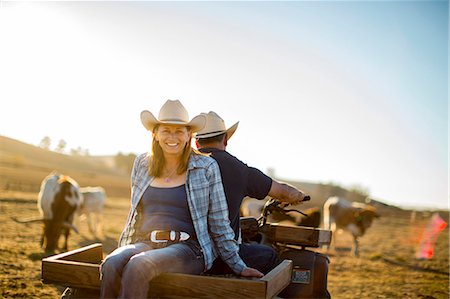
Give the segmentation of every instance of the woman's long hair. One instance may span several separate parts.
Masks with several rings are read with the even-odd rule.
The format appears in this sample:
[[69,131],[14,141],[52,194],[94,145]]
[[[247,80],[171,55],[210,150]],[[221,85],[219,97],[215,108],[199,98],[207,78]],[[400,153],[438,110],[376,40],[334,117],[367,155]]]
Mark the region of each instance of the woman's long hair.
[[[151,177],[161,177],[163,174],[164,166],[166,162],[164,156],[163,151],[159,143],[155,137],[158,126],[156,126],[153,131],[153,135],[151,155],[148,172]],[[190,155],[195,151],[196,153],[198,152],[191,147],[190,141],[188,141],[185,146],[177,169],[177,174],[181,174],[187,171]],[[190,127],[186,127],[190,135],[191,134]]]

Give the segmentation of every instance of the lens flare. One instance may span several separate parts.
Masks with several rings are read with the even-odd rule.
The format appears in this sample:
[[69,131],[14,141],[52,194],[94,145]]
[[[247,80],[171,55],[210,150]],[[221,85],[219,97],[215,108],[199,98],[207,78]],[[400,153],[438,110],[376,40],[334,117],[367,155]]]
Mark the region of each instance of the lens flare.
[[416,254],[416,258],[421,259],[431,259],[434,254],[434,249],[437,240],[440,234],[445,228],[447,226],[447,222],[446,222],[440,217],[438,213],[434,213],[430,220],[430,221],[423,234],[419,246],[418,250]]

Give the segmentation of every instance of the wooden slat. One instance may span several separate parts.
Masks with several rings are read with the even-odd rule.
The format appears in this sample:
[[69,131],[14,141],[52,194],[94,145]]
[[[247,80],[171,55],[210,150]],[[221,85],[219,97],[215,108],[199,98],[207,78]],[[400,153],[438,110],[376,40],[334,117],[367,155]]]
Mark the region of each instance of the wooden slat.
[[77,249],[66,252],[48,257],[43,259],[43,261],[58,260],[74,261],[88,263],[96,263],[96,264],[100,263],[103,257],[102,247],[102,243],[97,243],[90,245]]
[[170,274],[163,274],[154,279],[150,283],[150,294],[155,297],[174,298],[249,298],[265,298],[266,292],[266,282],[259,279],[251,280],[243,279],[206,276],[179,274],[172,273]]
[[290,284],[291,280],[292,270],[293,266],[293,262],[290,260],[284,260],[284,261],[262,278],[261,279],[262,281],[266,281],[267,285],[266,286],[266,298],[271,298],[275,296],[280,292],[287,286]]
[[59,284],[65,286],[79,287],[81,288],[98,289],[100,286],[100,268],[99,264],[95,264],[78,262],[61,260],[51,260],[47,259],[42,261],[42,278],[45,283],[50,283]]
[[308,227],[303,227],[299,226],[297,227],[280,225],[276,224],[268,224],[263,228],[267,233],[267,235],[270,240],[282,243],[293,244],[302,246],[317,247],[331,243],[331,231],[320,229]]

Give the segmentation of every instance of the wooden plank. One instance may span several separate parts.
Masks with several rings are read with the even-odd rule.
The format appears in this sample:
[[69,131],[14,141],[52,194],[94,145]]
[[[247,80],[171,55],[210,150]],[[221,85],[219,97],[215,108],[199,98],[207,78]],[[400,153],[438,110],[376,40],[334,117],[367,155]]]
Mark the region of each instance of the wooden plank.
[[149,294],[153,297],[176,298],[247,298],[266,298],[266,282],[259,279],[249,280],[251,279],[218,277],[181,274],[172,273],[170,274],[162,274],[150,282],[150,289]]
[[272,270],[261,279],[262,281],[266,281],[266,298],[271,298],[277,295],[287,286],[290,284],[291,280],[292,270],[293,266],[293,262],[290,260],[285,260]]
[[298,226],[298,227],[291,226],[287,226],[275,224],[265,224],[267,225],[262,229],[267,232],[267,235],[270,240],[282,243],[293,244],[302,246],[317,247],[331,243],[331,231],[320,229],[315,228]]
[[61,260],[44,259],[42,262],[42,278],[45,283],[52,283],[67,286],[94,289],[98,289],[100,286],[100,264],[95,264]]
[[103,258],[102,245],[101,243],[96,243],[91,245],[90,245],[77,249],[66,252],[48,257],[43,259],[43,261],[58,260],[74,261],[88,263],[92,263],[99,264]]

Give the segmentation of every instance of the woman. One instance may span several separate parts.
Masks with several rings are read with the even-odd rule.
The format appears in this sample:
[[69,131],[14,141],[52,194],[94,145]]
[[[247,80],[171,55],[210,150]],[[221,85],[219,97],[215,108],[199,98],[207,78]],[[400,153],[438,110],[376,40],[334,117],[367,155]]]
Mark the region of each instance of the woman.
[[215,160],[196,151],[191,148],[191,140],[193,133],[203,128],[205,121],[204,116],[200,115],[189,121],[188,113],[180,102],[168,100],[161,109],[157,120],[148,110],[141,113],[141,120],[145,128],[153,132],[152,153],[139,155],[135,161],[132,173],[131,209],[126,224],[119,241],[120,247],[107,256],[101,267],[102,278],[101,291],[101,298],[146,298],[150,280],[164,272],[195,274],[200,274],[210,268],[215,258],[219,255],[237,275],[252,277],[261,277],[262,273],[255,269],[247,267],[238,254],[238,247],[228,220],[228,211],[219,169]]

